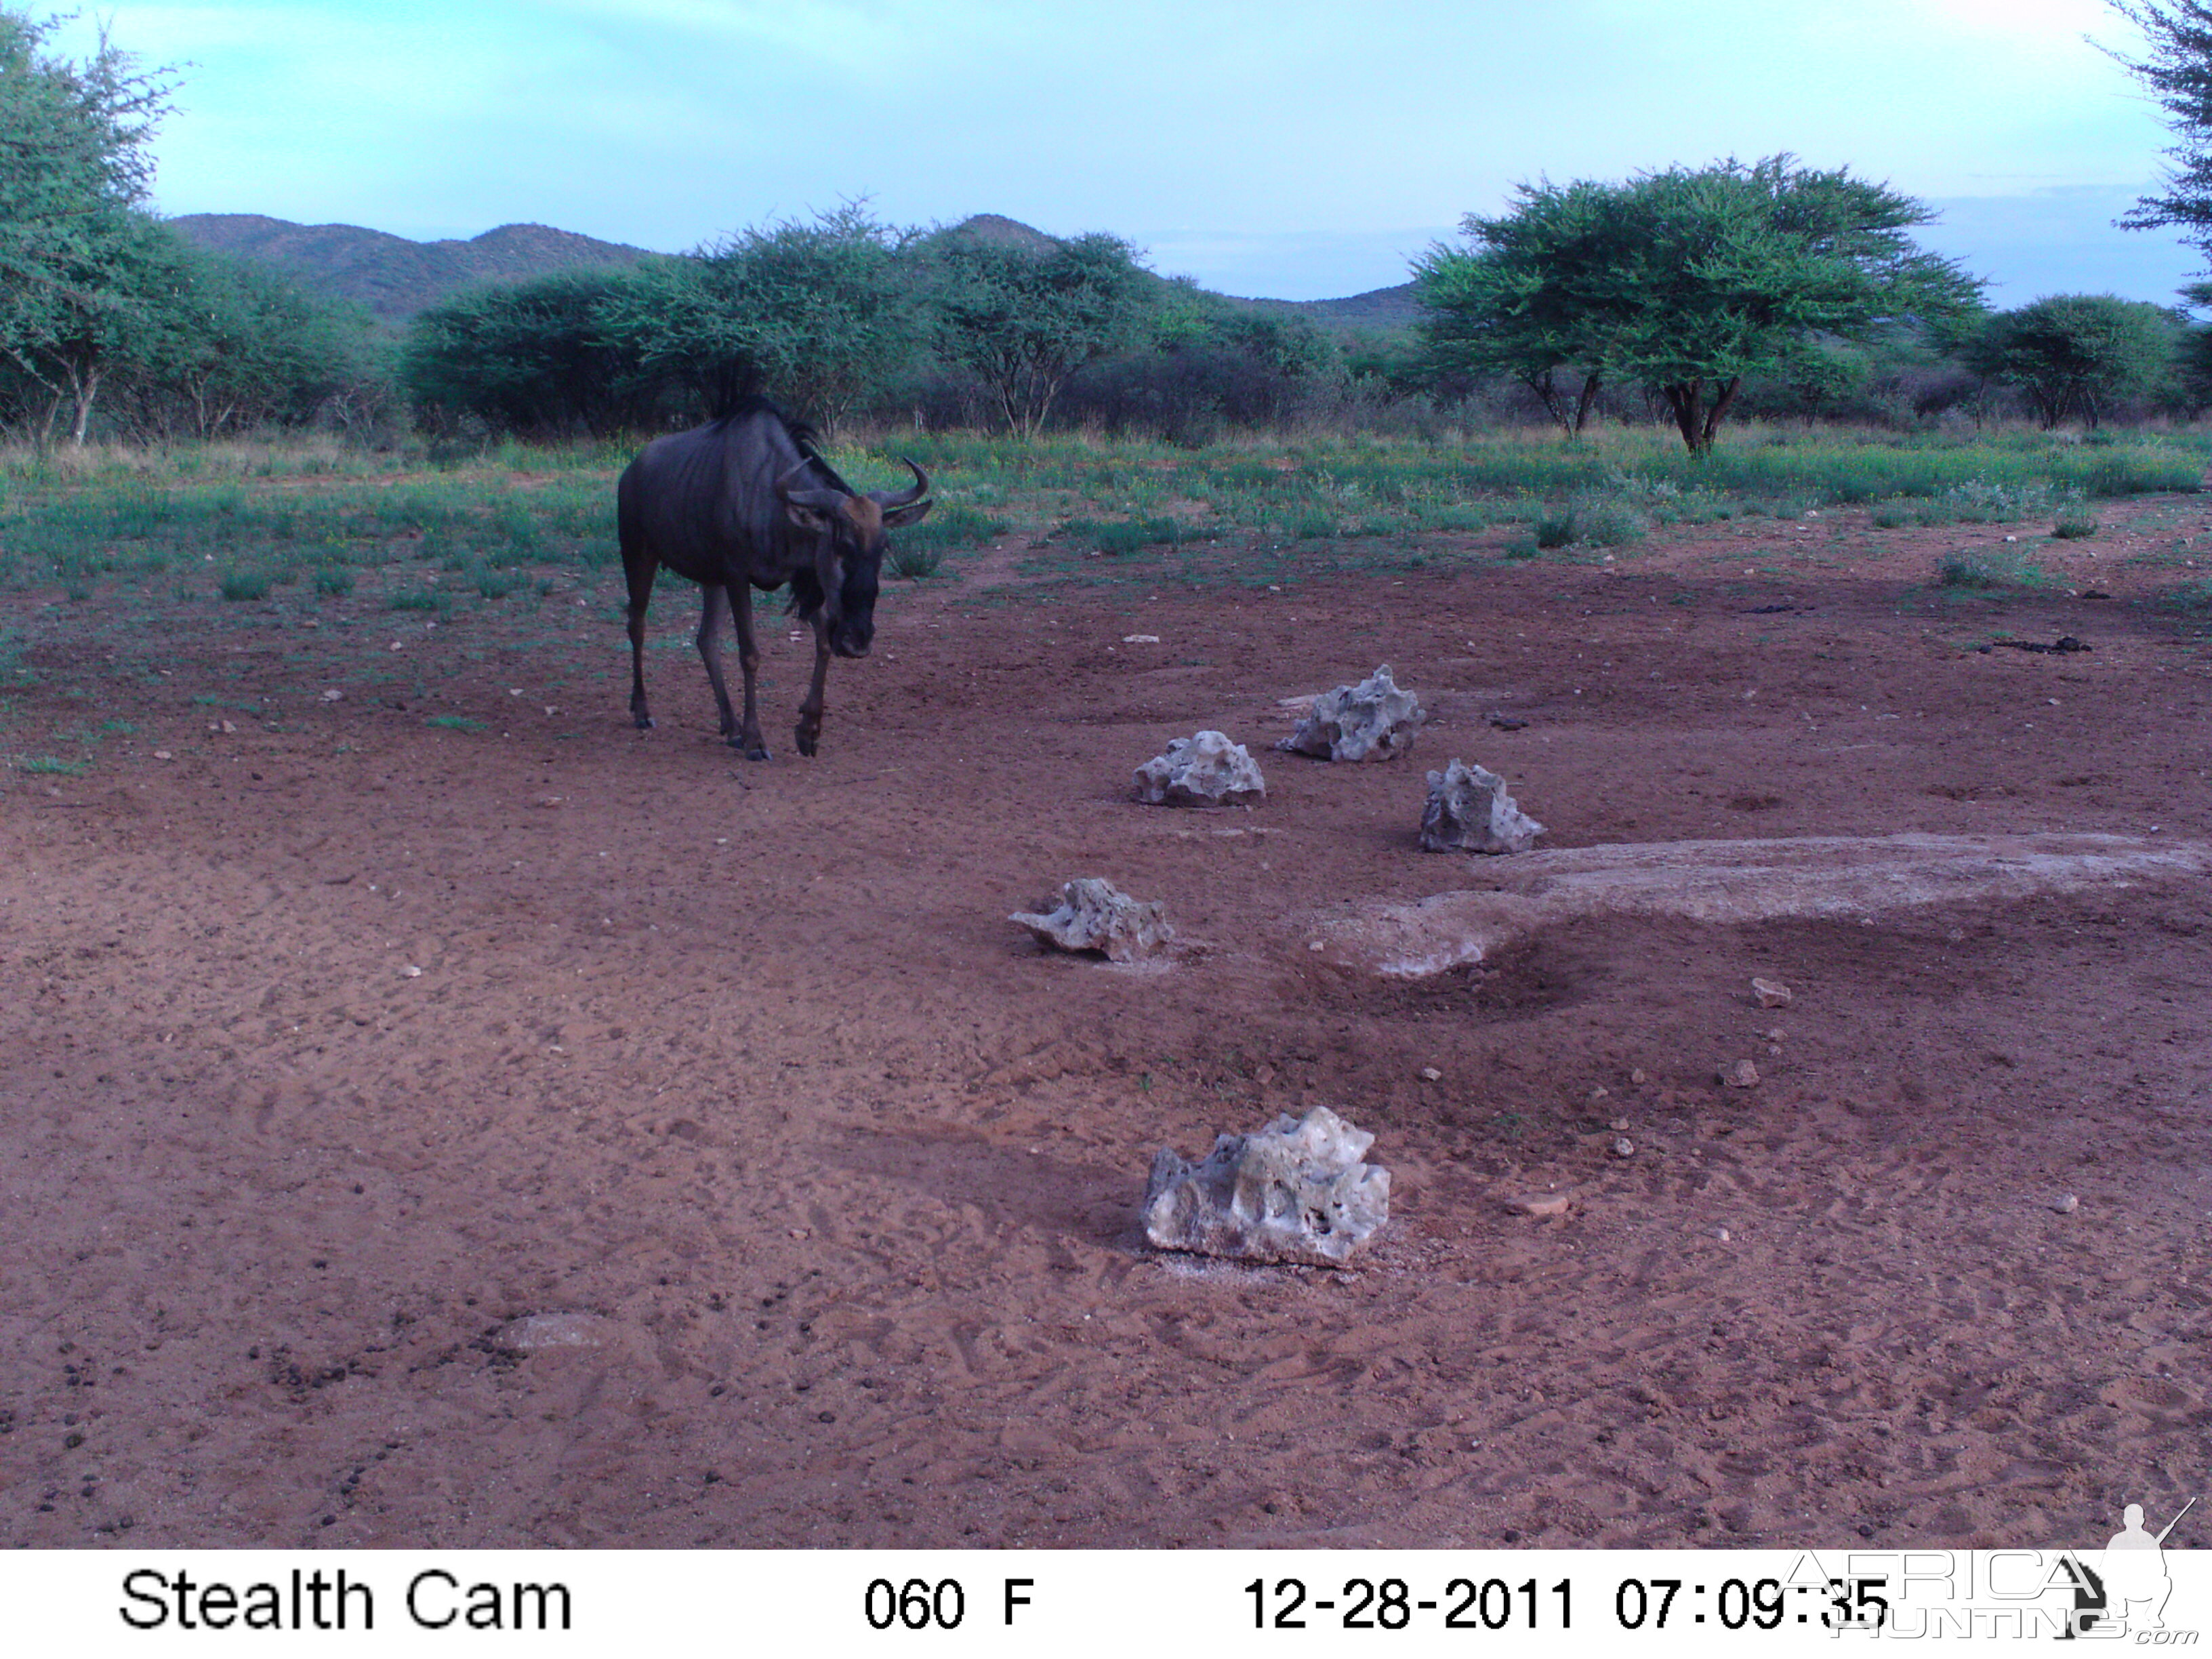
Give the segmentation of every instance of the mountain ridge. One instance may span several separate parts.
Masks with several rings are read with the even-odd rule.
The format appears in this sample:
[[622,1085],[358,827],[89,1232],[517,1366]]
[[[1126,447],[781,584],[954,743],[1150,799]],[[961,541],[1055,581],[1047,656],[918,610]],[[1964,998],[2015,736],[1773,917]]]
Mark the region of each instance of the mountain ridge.
[[[626,266],[653,256],[651,251],[534,223],[504,224],[471,238],[418,241],[372,228],[342,223],[308,225],[256,214],[192,214],[171,218],[167,222],[198,246],[273,266],[313,292],[362,306],[384,322],[398,325],[463,289],[482,283],[519,283],[571,268]],[[1408,326],[1419,313],[1413,283],[1334,299],[1308,301],[1222,296],[1261,309],[1302,316],[1334,331]],[[977,213],[947,229],[986,241],[1041,251],[1054,241],[1049,235],[1002,215]]]

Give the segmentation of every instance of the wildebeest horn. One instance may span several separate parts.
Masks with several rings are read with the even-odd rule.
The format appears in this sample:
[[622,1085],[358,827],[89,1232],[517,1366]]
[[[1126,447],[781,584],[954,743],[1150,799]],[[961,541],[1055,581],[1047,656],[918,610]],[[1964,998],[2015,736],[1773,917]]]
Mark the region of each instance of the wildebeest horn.
[[844,497],[842,493],[833,489],[794,490],[789,487],[789,481],[809,468],[812,462],[803,457],[800,461],[778,476],[774,483],[774,490],[778,498],[787,502],[823,511],[833,510]]
[[927,476],[921,468],[909,459],[902,457],[902,460],[914,474],[915,481],[914,488],[908,491],[895,495],[889,492],[875,492],[875,497],[880,505],[890,509],[910,505],[927,495],[931,485]]

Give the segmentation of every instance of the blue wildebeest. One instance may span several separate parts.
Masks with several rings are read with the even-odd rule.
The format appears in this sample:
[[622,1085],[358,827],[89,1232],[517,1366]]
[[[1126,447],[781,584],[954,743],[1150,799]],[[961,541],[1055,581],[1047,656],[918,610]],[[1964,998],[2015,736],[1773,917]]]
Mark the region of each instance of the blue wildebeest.
[[[702,585],[704,598],[696,641],[718,703],[721,734],[752,760],[768,759],[756,707],[757,661],[750,590],[789,586],[792,613],[813,626],[816,648],[812,682],[794,733],[799,751],[811,757],[817,750],[829,659],[868,654],[887,530],[918,521],[929,511],[927,476],[909,460],[915,483],[910,490],[856,492],[820,457],[812,429],[787,419],[765,399],[748,398],[709,424],[653,441],[627,467],[617,485],[618,532],[628,589],[628,633],[633,649],[632,715],[640,730],[653,727],[642,675],[644,622],[655,574],[661,566]],[[722,617],[734,617],[744,689],[742,723],[734,716],[722,671],[720,634]]]

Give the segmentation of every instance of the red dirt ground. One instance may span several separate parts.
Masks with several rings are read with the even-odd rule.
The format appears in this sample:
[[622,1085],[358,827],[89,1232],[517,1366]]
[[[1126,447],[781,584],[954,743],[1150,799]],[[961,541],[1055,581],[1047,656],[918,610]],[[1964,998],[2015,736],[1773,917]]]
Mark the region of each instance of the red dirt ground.
[[[424,626],[374,608],[208,605],[123,628],[101,604],[13,603],[38,684],[15,700],[6,746],[35,755],[70,721],[121,720],[82,776],[8,772],[1,794],[0,1544],[204,1546],[2094,1544],[2130,1500],[2167,1514],[2206,1483],[2212,938],[2195,885],[1914,913],[1885,925],[1607,923],[1419,988],[1348,981],[1312,964],[1301,924],[1361,897],[1411,898],[1474,880],[1467,861],[1416,850],[1424,769],[1457,754],[1503,771],[1558,845],[1725,836],[2087,829],[2205,837],[2212,659],[2191,625],[2140,603],[2156,570],[2127,558],[2205,527],[2201,506],[2170,500],[2101,541],[2035,549],[2063,586],[1996,602],[1929,586],[1937,556],[2002,530],[1866,533],[1863,517],[1674,532],[1601,564],[1453,562],[1263,589],[1036,586],[996,551],[959,583],[887,591],[874,659],[836,666],[821,758],[788,751],[807,651],[775,631],[765,702],[775,761],[750,766],[716,743],[683,592],[663,592],[651,665],[660,729],[626,729],[623,647],[604,598]],[[1325,1103],[1370,1130],[1395,1179],[1392,1227],[1355,1272],[1241,1268],[1149,1252],[1133,1218],[1151,1155]],[[1437,714],[1407,762],[1337,768],[1267,753],[1265,805],[1219,815],[1134,805],[1128,775],[1170,737],[1214,726],[1260,750],[1290,727],[1279,703],[1389,661]],[[1081,873],[1164,901],[1188,945],[1164,971],[1043,955],[1005,918]],[[598,1315],[602,1346],[513,1354],[492,1334],[541,1311]],[[2090,641],[2084,655],[1972,651],[1994,630]],[[1572,1211],[1539,1221],[1510,1200],[1557,1188]],[[1796,988],[1787,1011],[1751,1005],[1753,974]],[[1715,1069],[1749,1056],[1765,1080],[1723,1091]]]

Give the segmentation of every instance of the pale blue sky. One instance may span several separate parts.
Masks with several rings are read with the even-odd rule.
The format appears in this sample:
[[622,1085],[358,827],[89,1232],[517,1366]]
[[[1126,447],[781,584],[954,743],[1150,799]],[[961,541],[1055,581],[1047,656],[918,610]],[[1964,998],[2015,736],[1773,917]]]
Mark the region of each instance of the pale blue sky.
[[979,0],[210,0],[101,6],[116,42],[150,63],[190,63],[161,142],[157,206],[169,213],[228,211],[365,225],[412,237],[465,236],[520,220],[672,252],[741,226],[867,196],[879,216],[907,224],[998,211],[1058,234],[1110,229],[1149,249],[1154,266],[1230,292],[1314,299],[1401,282],[1407,260],[1468,211],[1495,212],[1517,179],[1623,177],[1642,167],[1790,150],[1818,165],[1845,164],[1946,208],[1928,241],[1997,280],[2001,304],[2061,289],[2111,290],[2164,302],[2198,261],[2168,234],[2118,232],[2109,221],[2155,180],[2166,135],[2137,88],[2081,37],[2133,44],[2101,0],[1400,0],[1387,8],[1282,0],[1134,0],[1021,4]]

